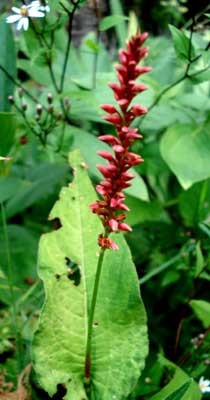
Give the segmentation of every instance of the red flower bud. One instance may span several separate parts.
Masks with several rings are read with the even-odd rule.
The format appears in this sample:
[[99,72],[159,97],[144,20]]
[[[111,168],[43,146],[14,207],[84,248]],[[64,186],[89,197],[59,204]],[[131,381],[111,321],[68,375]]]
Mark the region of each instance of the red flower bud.
[[122,121],[121,117],[117,114],[113,114],[111,115],[107,115],[103,117],[103,119],[113,124],[114,125],[119,125],[123,122]]
[[102,174],[105,178],[110,178],[116,173],[117,169],[118,168],[114,165],[110,165],[110,164],[105,166],[101,165],[99,165],[97,164],[96,166],[98,169]]
[[109,225],[111,229],[113,232],[118,230],[118,222],[114,219],[113,218],[109,220]]
[[133,107],[132,105],[131,111],[136,117],[139,116],[146,114],[148,112],[147,108],[140,105],[134,105]]
[[136,176],[135,175],[127,172],[122,172],[120,177],[125,181],[127,181],[132,179]]
[[97,151],[97,154],[103,158],[109,161],[111,161],[115,163],[115,160],[111,153],[107,151]]
[[98,139],[111,145],[112,147],[115,144],[120,144],[120,143],[119,139],[114,136],[110,135],[101,135],[103,136],[99,136]]
[[117,109],[113,106],[109,104],[102,104],[100,107],[105,111],[111,114],[113,114],[117,112]]
[[128,224],[124,223],[119,223],[118,225],[118,229],[122,231],[132,231],[132,229]]
[[117,153],[123,153],[125,150],[125,148],[120,145],[114,145],[113,148],[114,152]]
[[103,196],[107,194],[107,190],[102,186],[101,185],[97,185],[96,187],[96,191]]
[[119,56],[120,60],[123,65],[126,65],[128,61],[128,56],[127,52],[123,49],[120,49],[119,52]]

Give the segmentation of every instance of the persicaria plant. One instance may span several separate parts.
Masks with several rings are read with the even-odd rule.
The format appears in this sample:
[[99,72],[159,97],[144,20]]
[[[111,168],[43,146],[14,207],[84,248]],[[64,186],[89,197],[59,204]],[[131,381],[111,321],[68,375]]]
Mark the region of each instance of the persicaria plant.
[[[142,12],[142,31],[133,11],[128,18],[120,14],[120,0],[0,0],[0,38],[0,257],[0,400],[44,400],[48,399],[87,400],[201,400],[201,396],[210,393],[210,303],[208,299],[210,275],[209,263],[210,209],[209,60],[210,46],[206,29],[209,23],[208,7],[202,12],[200,3],[195,5],[200,14],[193,15],[194,3],[186,0],[161,2],[160,10],[142,0],[122,1],[125,13],[140,5],[150,13],[151,35],[147,42],[148,33],[144,32],[148,24]],[[107,4],[111,15],[104,16],[103,4]],[[172,14],[175,26],[166,27]],[[147,314],[141,296],[142,284]]]

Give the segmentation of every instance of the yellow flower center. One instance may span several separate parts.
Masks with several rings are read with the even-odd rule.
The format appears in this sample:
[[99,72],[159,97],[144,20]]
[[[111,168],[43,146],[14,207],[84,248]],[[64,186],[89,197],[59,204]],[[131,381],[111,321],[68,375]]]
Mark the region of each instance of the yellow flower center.
[[28,10],[26,6],[22,6],[20,10],[20,13],[22,17],[27,17],[28,15]]

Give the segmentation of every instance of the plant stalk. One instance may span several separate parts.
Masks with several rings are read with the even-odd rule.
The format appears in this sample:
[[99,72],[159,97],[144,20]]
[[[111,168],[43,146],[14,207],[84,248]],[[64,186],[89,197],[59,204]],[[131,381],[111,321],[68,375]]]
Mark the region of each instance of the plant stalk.
[[19,326],[17,316],[17,310],[15,297],[13,285],[13,274],[14,276],[12,265],[10,250],[8,233],[7,226],[6,215],[3,203],[2,201],[1,203],[2,223],[5,242],[6,251],[7,255],[7,276],[10,293],[11,303],[11,321],[16,341],[16,346],[17,366],[17,370],[19,375],[21,371],[23,366],[22,365],[22,358],[21,354],[22,352],[21,339],[19,330]]
[[90,394],[91,376],[91,355],[92,343],[93,323],[96,305],[101,274],[103,263],[104,256],[106,248],[101,248],[98,261],[95,279],[92,297],[89,316],[88,323],[87,345],[86,346],[85,366],[84,370],[85,386],[88,396]]

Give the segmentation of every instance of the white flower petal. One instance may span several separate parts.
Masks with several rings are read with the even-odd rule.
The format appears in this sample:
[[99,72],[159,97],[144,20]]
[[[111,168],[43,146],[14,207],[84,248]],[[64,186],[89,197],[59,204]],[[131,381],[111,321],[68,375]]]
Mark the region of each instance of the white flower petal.
[[21,30],[24,24],[24,18],[21,17],[21,18],[18,23],[17,26],[17,30]]
[[36,0],[32,1],[33,2],[29,5],[30,9],[31,7],[38,8],[40,7],[40,1],[39,0]]
[[46,13],[46,12],[50,12],[50,8],[48,4],[48,2],[46,2],[46,5],[42,5],[39,0],[35,0],[29,5],[29,9],[30,8],[36,9],[36,11],[42,11]]
[[201,392],[204,393],[210,393],[210,380],[206,379],[202,376],[199,380],[199,384],[198,382]]
[[20,14],[20,9],[16,7],[12,7],[11,9],[14,13],[19,14]]
[[29,19],[26,17],[24,18],[23,19],[23,27],[25,31],[28,30],[29,23]]
[[33,8],[34,9],[29,9],[29,16],[33,18],[39,17],[38,18],[46,16],[45,15],[43,12],[39,11],[38,10]]
[[20,18],[21,20],[21,15],[10,15],[12,16],[8,16],[6,20],[7,23],[12,23],[17,22]]

